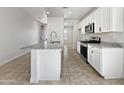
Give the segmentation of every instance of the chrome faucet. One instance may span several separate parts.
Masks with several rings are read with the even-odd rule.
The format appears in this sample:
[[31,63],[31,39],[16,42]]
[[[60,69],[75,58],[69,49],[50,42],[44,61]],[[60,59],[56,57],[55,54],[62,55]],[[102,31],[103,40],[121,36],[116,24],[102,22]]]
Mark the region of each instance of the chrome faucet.
[[57,33],[54,31],[53,30],[50,34],[50,42],[54,42],[52,40],[52,36],[54,32],[56,39],[57,37]]

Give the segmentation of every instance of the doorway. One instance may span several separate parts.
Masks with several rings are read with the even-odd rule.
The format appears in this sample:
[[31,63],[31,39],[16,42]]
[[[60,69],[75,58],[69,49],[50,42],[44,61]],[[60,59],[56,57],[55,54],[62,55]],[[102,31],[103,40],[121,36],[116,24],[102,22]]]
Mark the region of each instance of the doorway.
[[68,46],[68,47],[72,47],[73,45],[73,26],[65,26],[64,29],[64,44]]

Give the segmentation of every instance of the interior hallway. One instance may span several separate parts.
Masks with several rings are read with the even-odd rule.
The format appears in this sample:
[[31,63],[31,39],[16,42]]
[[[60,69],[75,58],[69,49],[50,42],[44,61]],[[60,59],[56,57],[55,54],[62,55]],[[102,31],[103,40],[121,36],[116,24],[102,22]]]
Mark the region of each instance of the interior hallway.
[[[124,80],[122,79],[108,80],[104,80],[90,65],[83,61],[75,50],[70,46],[65,46],[64,49],[64,59],[62,65],[62,77],[60,81],[41,81],[37,84],[42,85],[104,85],[109,84],[120,85],[124,85]],[[26,85],[31,83],[29,83],[30,77],[30,53],[28,54],[26,54],[6,64],[2,66],[0,66],[0,84],[3,85],[5,84],[10,85]]]

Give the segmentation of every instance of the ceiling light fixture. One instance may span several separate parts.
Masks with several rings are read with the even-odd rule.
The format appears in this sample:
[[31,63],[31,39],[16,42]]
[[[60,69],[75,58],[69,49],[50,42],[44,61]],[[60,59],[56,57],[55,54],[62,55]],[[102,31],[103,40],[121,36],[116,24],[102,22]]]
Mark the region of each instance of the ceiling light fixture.
[[65,21],[64,26],[67,26],[69,24],[66,22]]
[[68,14],[72,14],[72,12],[70,11],[68,11]]
[[51,13],[49,11],[45,11],[47,12],[45,13],[49,15]]

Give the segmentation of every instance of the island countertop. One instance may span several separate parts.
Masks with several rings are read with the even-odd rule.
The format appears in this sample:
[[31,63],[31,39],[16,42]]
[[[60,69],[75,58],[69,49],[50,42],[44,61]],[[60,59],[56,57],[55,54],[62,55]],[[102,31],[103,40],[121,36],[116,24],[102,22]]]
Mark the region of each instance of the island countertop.
[[62,49],[62,47],[61,43],[54,43],[46,42],[43,42],[39,43],[32,45],[21,48],[22,49]]

